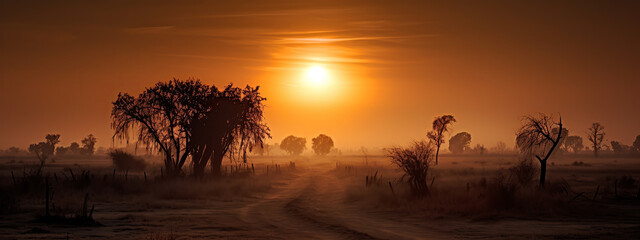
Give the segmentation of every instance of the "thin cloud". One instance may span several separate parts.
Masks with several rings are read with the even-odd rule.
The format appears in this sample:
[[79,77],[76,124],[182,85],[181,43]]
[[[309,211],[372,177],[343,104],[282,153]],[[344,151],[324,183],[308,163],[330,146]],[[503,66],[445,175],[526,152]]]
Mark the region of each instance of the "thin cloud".
[[152,34],[163,33],[175,28],[175,26],[153,26],[151,27],[144,27],[126,28],[124,31],[131,34]]

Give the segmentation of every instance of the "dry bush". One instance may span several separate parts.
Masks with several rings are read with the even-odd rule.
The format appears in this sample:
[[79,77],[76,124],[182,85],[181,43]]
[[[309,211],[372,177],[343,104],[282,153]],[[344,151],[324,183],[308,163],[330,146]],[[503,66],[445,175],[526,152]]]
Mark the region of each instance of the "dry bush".
[[535,168],[531,159],[523,159],[514,166],[510,168],[509,169],[510,175],[514,177],[518,182],[520,184],[524,186],[528,186],[533,180],[536,175],[537,171],[537,169]]
[[428,194],[429,190],[427,183],[427,177],[429,168],[433,160],[434,148],[431,142],[421,141],[417,141],[407,148],[396,147],[388,149],[388,153],[387,156],[391,158],[391,162],[401,168],[404,172],[403,178],[408,177],[407,181],[410,185],[413,193],[417,195],[421,195]]
[[147,163],[141,158],[128,153],[121,150],[115,150],[109,153],[109,155],[113,162],[114,167],[118,170],[125,171],[131,171],[138,172],[143,171],[147,167]]

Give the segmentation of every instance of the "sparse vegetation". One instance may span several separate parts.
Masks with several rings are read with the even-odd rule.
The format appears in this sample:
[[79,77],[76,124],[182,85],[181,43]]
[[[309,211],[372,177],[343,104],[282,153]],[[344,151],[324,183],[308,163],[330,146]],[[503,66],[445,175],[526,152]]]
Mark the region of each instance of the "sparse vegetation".
[[403,178],[407,177],[406,181],[410,186],[413,193],[417,195],[425,195],[429,193],[429,189],[427,183],[428,172],[433,160],[434,148],[431,142],[419,141],[421,142],[414,142],[410,147],[406,148],[395,147],[388,150],[388,154],[387,156],[391,158],[392,163],[396,165],[403,170],[404,173]]
[[109,155],[111,158],[115,169],[121,171],[126,171],[139,172],[144,171],[148,164],[140,157],[135,156],[122,150],[115,150],[109,153]]

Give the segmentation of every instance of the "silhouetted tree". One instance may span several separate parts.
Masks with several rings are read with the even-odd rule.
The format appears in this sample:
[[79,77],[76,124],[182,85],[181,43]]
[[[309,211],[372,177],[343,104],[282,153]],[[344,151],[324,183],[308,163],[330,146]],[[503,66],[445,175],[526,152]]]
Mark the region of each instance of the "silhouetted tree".
[[640,135],[638,135],[635,139],[635,141],[634,141],[632,146],[635,148],[635,151],[640,151]]
[[40,162],[40,167],[44,166],[45,162],[51,155],[50,153],[51,151],[49,150],[50,146],[48,143],[44,142],[38,142],[40,143],[31,144],[29,147],[29,152],[33,153],[36,155]]
[[197,119],[204,113],[203,109],[212,92],[211,88],[195,80],[182,81],[177,79],[167,82],[159,82],[154,86],[147,89],[136,97],[130,95],[126,93],[120,93],[114,102],[111,115],[112,119],[112,127],[115,131],[114,138],[128,141],[131,134],[135,134],[139,142],[143,144],[149,149],[158,150],[164,157],[165,170],[168,176],[176,176],[182,174],[182,168],[193,147],[191,142],[192,128],[191,124],[193,119]]
[[495,147],[492,148],[492,151],[496,153],[504,153],[507,149],[506,143],[500,141],[498,142],[497,142]]
[[419,142],[415,142],[408,148],[395,147],[387,150],[387,156],[391,158],[391,162],[401,168],[404,172],[402,179],[408,177],[407,181],[410,185],[412,192],[417,195],[422,195],[430,193],[426,181],[429,168],[433,161],[434,148],[432,142],[421,141]]
[[242,162],[246,163],[247,150],[251,151],[255,147],[264,148],[264,139],[270,138],[269,129],[264,123],[263,111],[265,98],[260,96],[259,87],[254,88],[247,86],[243,89],[229,85],[224,90],[219,91],[214,87],[203,109],[204,114],[193,122],[193,141],[194,149],[192,158],[195,176],[201,176],[207,163],[210,158],[212,175],[219,176],[221,172],[221,168],[223,157],[227,154],[231,160],[241,158]]
[[427,137],[433,141],[436,146],[435,161],[436,166],[438,163],[438,159],[439,151],[441,144],[445,142],[444,138],[444,134],[449,131],[448,126],[456,121],[453,115],[444,115],[439,117],[438,117],[433,121],[432,126],[433,130],[427,133]]
[[564,145],[567,151],[569,151],[569,150],[575,153],[576,153],[584,148],[583,144],[583,140],[582,137],[578,136],[567,136],[564,142]]
[[621,154],[628,153],[632,151],[632,147],[627,145],[621,144],[620,142],[616,141],[612,141],[610,142],[612,150],[617,154]]
[[545,182],[547,161],[561,141],[562,135],[557,131],[553,131],[554,126],[557,126],[557,129],[563,129],[562,118],[557,122],[554,121],[552,116],[546,115],[541,113],[536,116],[531,115],[523,117],[523,125],[518,131],[516,141],[518,146],[521,151],[529,156],[533,155],[540,161],[540,186],[543,187]]
[[333,140],[329,136],[322,134],[321,134],[314,138],[312,140],[312,148],[317,155],[323,156],[329,153],[334,145],[334,144]]
[[18,153],[22,150],[20,148],[13,146],[14,147],[10,147],[7,151],[10,153]]
[[30,145],[28,150],[36,155],[40,162],[40,169],[44,165],[47,159],[54,154],[55,150],[55,145],[59,142],[60,134],[46,134],[44,142],[35,143]]
[[296,156],[301,154],[306,147],[306,139],[304,138],[294,137],[296,136],[291,135],[282,140],[281,145],[280,143],[280,148],[288,153],[293,156]]
[[[564,150],[562,148],[563,145],[565,140],[569,134],[569,130],[565,128],[562,129],[562,134],[560,140],[559,144],[558,142],[558,147],[554,153],[555,154],[564,152]],[[553,127],[552,132],[554,135],[558,133],[558,129],[560,128],[554,128]]]
[[271,148],[271,145],[265,143],[261,145],[263,146],[257,145],[253,146],[253,147],[251,150],[251,152],[260,156],[264,156],[266,153],[268,156]]
[[469,133],[465,132],[461,132],[457,134],[450,138],[449,143],[449,151],[455,154],[460,154],[467,150],[469,148],[471,140],[471,136]]
[[95,145],[97,141],[97,139],[91,134],[90,133],[87,137],[82,140],[83,147],[83,151],[84,153],[89,155],[93,155],[95,149]]
[[477,144],[472,150],[474,153],[482,155],[486,153],[487,150],[485,146],[480,144]]
[[592,143],[592,147],[594,154],[595,157],[598,157],[598,151],[602,149],[603,145],[604,136],[605,136],[604,130],[604,126],[603,126],[599,123],[597,122],[592,124],[592,127],[589,128],[587,133],[588,135],[588,140]]
[[47,153],[50,156],[54,154],[55,149],[55,145],[59,143],[60,142],[59,137],[60,139],[60,134],[47,134],[45,138],[48,146]]

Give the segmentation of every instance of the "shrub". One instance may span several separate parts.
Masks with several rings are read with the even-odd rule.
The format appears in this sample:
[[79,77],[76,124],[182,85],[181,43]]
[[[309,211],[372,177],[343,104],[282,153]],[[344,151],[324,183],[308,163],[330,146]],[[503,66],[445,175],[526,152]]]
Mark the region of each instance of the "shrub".
[[514,166],[510,168],[509,169],[509,173],[517,180],[520,185],[524,186],[528,186],[533,180],[536,174],[536,170],[533,164],[531,159],[523,159]]
[[391,162],[401,168],[405,173],[402,178],[408,177],[407,181],[410,185],[411,189],[414,194],[421,195],[428,194],[429,189],[426,181],[429,168],[433,160],[434,148],[431,142],[421,141],[419,142],[414,142],[410,147],[406,148],[395,147],[388,150],[388,157],[392,158]]
[[143,159],[121,150],[115,150],[109,153],[109,154],[113,162],[114,167],[118,170],[129,171],[142,171],[146,168],[147,164]]

